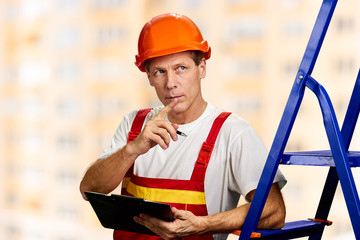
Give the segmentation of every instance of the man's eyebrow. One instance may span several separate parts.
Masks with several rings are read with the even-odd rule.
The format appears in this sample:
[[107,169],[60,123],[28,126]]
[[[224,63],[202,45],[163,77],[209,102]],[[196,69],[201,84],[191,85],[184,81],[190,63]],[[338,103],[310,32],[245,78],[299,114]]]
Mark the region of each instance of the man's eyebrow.
[[[183,61],[176,63],[171,66],[173,67],[186,66],[189,64],[185,64],[187,63]],[[155,71],[158,70],[165,70],[165,67],[157,66],[158,65],[154,65],[150,68],[153,68],[151,69]]]
[[188,66],[189,64],[183,61],[182,61],[180,62],[179,62],[173,65],[176,67],[183,66]]
[[160,70],[164,70],[164,68],[160,66],[155,66],[157,65],[153,66],[152,65],[151,70],[155,71]]

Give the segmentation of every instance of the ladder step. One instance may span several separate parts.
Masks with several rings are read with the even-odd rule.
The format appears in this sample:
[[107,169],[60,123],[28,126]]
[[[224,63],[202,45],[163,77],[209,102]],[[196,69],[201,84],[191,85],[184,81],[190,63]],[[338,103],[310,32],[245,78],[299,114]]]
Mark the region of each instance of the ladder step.
[[[289,222],[285,223],[285,225],[282,229],[268,230],[258,230],[251,235],[251,239],[286,239],[297,238],[307,236],[311,236],[315,232],[322,229],[326,226],[331,225],[331,221],[321,221],[309,219],[308,220],[304,220]],[[240,236],[241,232],[240,230],[233,232],[233,234]]]
[[[291,165],[298,165],[321,166],[335,166],[331,151],[330,150],[326,150],[324,151],[314,151],[294,152],[290,152],[284,153],[282,158],[280,164]],[[349,160],[349,163],[350,167],[359,167],[360,165],[360,151],[349,151],[347,155]]]

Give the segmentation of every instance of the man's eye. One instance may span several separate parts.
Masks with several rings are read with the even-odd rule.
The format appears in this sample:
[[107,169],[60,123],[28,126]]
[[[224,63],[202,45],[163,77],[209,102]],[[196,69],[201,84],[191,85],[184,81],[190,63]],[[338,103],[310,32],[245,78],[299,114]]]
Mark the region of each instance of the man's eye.
[[157,72],[156,70],[154,74],[156,75],[163,74],[165,72],[162,70],[157,70]]
[[181,66],[180,65],[179,70],[183,71],[187,68],[185,66]]

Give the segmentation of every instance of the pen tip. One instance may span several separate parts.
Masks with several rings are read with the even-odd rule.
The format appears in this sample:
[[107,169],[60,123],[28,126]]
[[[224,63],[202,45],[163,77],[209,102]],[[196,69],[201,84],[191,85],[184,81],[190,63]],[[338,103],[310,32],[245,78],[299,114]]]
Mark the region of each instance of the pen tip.
[[176,132],[178,133],[176,134],[186,137],[188,136],[182,132],[177,130]]

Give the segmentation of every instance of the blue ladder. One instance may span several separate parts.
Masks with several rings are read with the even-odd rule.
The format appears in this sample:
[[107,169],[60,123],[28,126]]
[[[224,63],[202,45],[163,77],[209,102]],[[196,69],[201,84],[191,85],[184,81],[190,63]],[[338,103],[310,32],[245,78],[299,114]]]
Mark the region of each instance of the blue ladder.
[[[360,152],[348,151],[349,147],[360,109],[360,70],[358,74],[341,131],[330,99],[325,89],[311,75],[313,69],[331,19],[336,6],[337,0],[324,0],[322,4],[296,77],[277,131],[251,205],[242,230],[238,232],[239,240],[254,238],[261,239],[292,239],[307,236],[311,239],[321,239],[325,226],[332,224],[327,219],[339,180],[343,193],[356,239],[360,239],[360,201],[352,173],[351,168],[360,166]],[[279,164],[296,165],[329,166],[329,171],[314,219],[310,219],[286,223],[284,228],[277,230],[257,230],[257,226]],[[305,92],[308,87],[317,97],[322,113],[324,125],[331,150],[293,153],[283,153]]]

